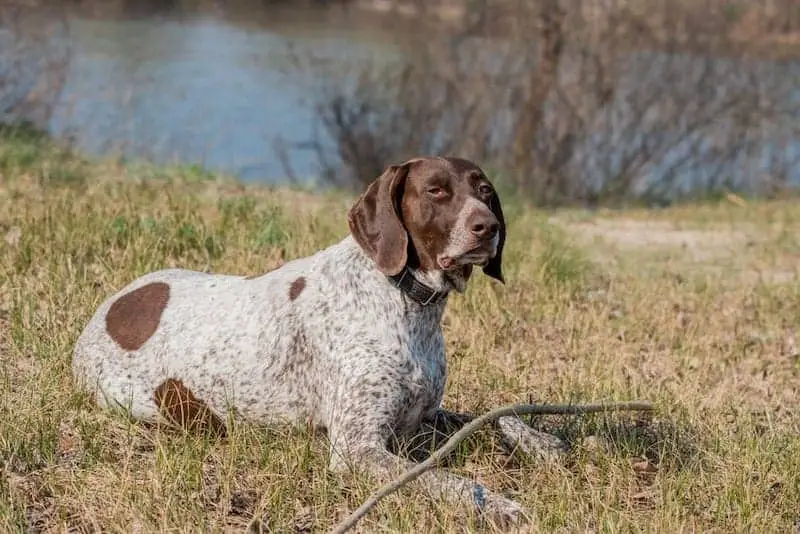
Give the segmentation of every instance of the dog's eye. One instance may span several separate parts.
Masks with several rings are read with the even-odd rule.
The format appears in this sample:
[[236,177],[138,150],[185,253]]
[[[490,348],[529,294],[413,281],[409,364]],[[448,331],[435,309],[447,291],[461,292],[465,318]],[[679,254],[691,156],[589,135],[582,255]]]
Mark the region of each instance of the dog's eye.
[[433,196],[437,198],[442,198],[447,195],[447,191],[442,187],[432,187],[428,189],[428,193]]
[[481,184],[478,189],[481,194],[485,195],[489,195],[493,193],[493,191],[492,187],[487,184]]

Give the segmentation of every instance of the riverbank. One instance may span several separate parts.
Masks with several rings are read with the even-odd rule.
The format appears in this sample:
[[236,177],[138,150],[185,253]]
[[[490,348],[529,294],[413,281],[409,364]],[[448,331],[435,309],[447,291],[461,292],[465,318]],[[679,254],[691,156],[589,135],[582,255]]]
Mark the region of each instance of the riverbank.
[[[520,401],[566,402],[649,399],[659,408],[653,419],[630,416],[543,418],[534,423],[565,437],[574,449],[562,465],[537,465],[505,456],[488,432],[464,446],[450,468],[513,495],[533,517],[534,531],[585,530],[784,532],[794,529],[800,497],[800,417],[794,409],[800,361],[793,318],[799,317],[800,216],[794,203],[729,200],[658,210],[541,212],[504,197],[509,233],[504,258],[505,286],[477,273],[466,294],[452,297],[444,320],[449,366],[446,408],[474,412]],[[224,441],[141,424],[96,408],[72,383],[70,365],[73,343],[98,303],[139,274],[167,266],[246,275],[262,273],[342,239],[352,194],[315,194],[286,188],[241,184],[195,167],[168,168],[90,160],[61,151],[37,137],[0,140],[0,418],[0,531],[89,529],[155,532],[190,529],[243,531],[248,525],[281,532],[326,532],[371,493],[374,483],[354,475],[328,475],[325,438],[306,431],[238,423]],[[381,502],[361,525],[369,531],[459,532],[467,527],[458,512],[403,490]]]
[[[588,33],[609,37],[611,25],[633,20],[636,31],[649,34],[652,40],[649,49],[655,51],[700,53],[736,57],[747,56],[768,59],[795,59],[800,57],[800,8],[786,4],[782,6],[763,6],[750,2],[720,2],[718,6],[695,2],[660,2],[656,0],[630,0],[605,2],[541,3],[550,6],[571,7],[565,13]],[[467,28],[492,37],[508,36],[514,27],[533,16],[530,4],[521,9],[519,3],[501,0],[490,1],[481,8],[469,0],[438,0],[421,2],[417,0],[353,0],[345,5],[366,13],[374,13],[386,17],[442,25],[456,33]]]
[[[128,4],[124,2],[97,2],[93,0],[83,0],[66,7],[67,11],[98,19],[144,16],[156,12],[166,17],[191,15],[223,19],[242,28],[277,27],[287,24],[299,24],[305,19],[318,20],[323,12],[333,21],[349,18],[361,25],[390,30],[396,37],[421,31],[428,33],[433,25],[440,31],[461,32],[467,28],[489,37],[509,36],[514,27],[530,17],[531,4],[502,0],[490,0],[484,4],[465,0],[346,0],[342,1],[290,0],[273,3],[267,10],[261,5],[255,6],[251,0],[229,0],[225,2],[198,2],[190,0],[180,0],[161,5],[150,2]],[[790,59],[800,57],[800,8],[789,3],[755,3],[743,0],[713,4],[688,1],[632,0],[561,2],[561,8],[569,7],[568,16],[581,21],[587,31],[600,34],[623,19],[635,19],[638,30],[645,30],[657,39],[653,50],[692,52],[737,56],[747,55],[769,59]]]
[[[609,182],[676,181],[698,188],[723,189],[769,194],[786,183],[799,184],[794,123],[799,63],[727,57],[754,53],[755,48],[737,50],[723,43],[715,50],[700,38],[662,42],[643,34],[615,36],[587,13],[587,24],[541,32],[533,23],[502,35],[525,36],[525,40],[462,39],[446,29],[435,31],[409,17],[370,13],[346,3],[312,8],[305,2],[256,3],[243,0],[223,2],[83,2],[63,4],[66,16],[56,38],[42,50],[40,39],[59,18],[34,9],[25,17],[34,30],[28,52],[1,61],[13,74],[8,89],[15,115],[30,118],[59,138],[71,137],[83,152],[99,155],[116,154],[164,163],[202,161],[206,167],[233,173],[245,180],[284,182],[290,174],[302,179],[316,172],[321,162],[335,162],[324,174],[341,182],[373,174],[374,168],[363,173],[355,168],[384,157],[378,153],[434,152],[445,138],[450,147],[519,171],[518,180],[561,183],[565,191],[586,190],[586,197],[604,196]],[[654,31],[676,26],[645,17]],[[545,47],[530,46],[534,35],[549,36]],[[337,105],[352,124],[336,124]],[[547,65],[548,77],[530,71],[536,64]],[[439,132],[436,136],[395,134],[399,132]],[[442,38],[438,46],[419,31]],[[552,120],[542,113],[554,105]],[[342,160],[354,162],[352,168],[336,163]],[[550,56],[536,57],[545,48]]]

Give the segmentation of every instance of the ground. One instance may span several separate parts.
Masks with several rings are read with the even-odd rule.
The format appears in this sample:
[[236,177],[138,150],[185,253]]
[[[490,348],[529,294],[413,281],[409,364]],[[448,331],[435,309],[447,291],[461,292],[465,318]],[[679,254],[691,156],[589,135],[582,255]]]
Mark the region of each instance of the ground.
[[[533,520],[525,532],[617,532],[622,531],[791,532],[800,519],[800,416],[795,409],[800,363],[795,332],[800,316],[800,210],[791,202],[747,202],[737,198],[654,211],[542,212],[508,199],[509,238],[505,256],[505,287],[477,272],[466,294],[452,298],[444,320],[450,370],[445,407],[477,413],[507,403],[651,400],[658,409],[653,416],[542,417],[531,422],[563,436],[574,448],[562,463],[538,464],[506,456],[487,431],[462,447],[451,468],[519,499]],[[70,352],[81,329],[101,300],[137,276],[160,267],[177,266],[250,276],[339,240],[347,232],[345,214],[353,197],[231,184],[196,169],[164,169],[86,162],[34,145],[0,145],[0,381],[0,531],[193,532],[242,532],[248,527],[276,532],[323,532],[357,507],[376,487],[368,478],[327,474],[325,439],[303,429],[269,428],[239,423],[223,441],[137,423],[94,407],[87,395],[72,386]],[[494,531],[419,495],[401,491],[381,502],[359,525],[360,532],[429,532]]]

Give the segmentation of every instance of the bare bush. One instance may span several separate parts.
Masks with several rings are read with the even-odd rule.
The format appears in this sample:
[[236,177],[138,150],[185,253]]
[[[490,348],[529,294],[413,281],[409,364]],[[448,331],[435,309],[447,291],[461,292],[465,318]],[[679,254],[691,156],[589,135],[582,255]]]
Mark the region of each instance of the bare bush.
[[23,121],[31,123],[41,129],[46,128],[65,83],[71,55],[68,36],[68,22],[63,10],[50,6],[39,6],[34,3],[3,2],[0,6],[0,123]]
[[800,67],[795,63],[752,58],[732,35],[735,18],[725,15],[711,25],[686,11],[679,25],[673,13],[669,33],[652,21],[665,19],[642,9],[642,3],[548,0],[523,2],[485,0],[451,31],[443,31],[441,22],[425,25],[426,16],[419,19],[420,34],[401,45],[402,57],[391,61],[359,60],[348,71],[319,55],[297,55],[295,65],[310,75],[319,130],[313,140],[296,147],[314,151],[327,183],[361,188],[388,163],[416,154],[462,154],[497,170],[536,203],[551,205],[578,203],[586,205],[643,198],[653,202],[667,202],[681,195],[730,189],[768,195],[800,179],[800,134],[796,125],[800,108]]

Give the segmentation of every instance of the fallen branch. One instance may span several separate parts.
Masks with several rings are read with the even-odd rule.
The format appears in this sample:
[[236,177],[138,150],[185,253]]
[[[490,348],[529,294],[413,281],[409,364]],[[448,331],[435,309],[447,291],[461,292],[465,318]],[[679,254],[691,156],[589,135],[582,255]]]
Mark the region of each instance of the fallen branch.
[[653,411],[653,406],[648,402],[625,402],[612,404],[560,405],[522,404],[498,408],[476,418],[462,427],[458,432],[451,436],[445,444],[425,460],[406,472],[398,478],[388,483],[379,489],[357,509],[341,522],[332,530],[330,534],[343,534],[349,530],[375,506],[380,500],[414,480],[426,471],[437,465],[439,461],[450,453],[463,441],[486,424],[506,416],[535,415],[566,415],[621,411]]

